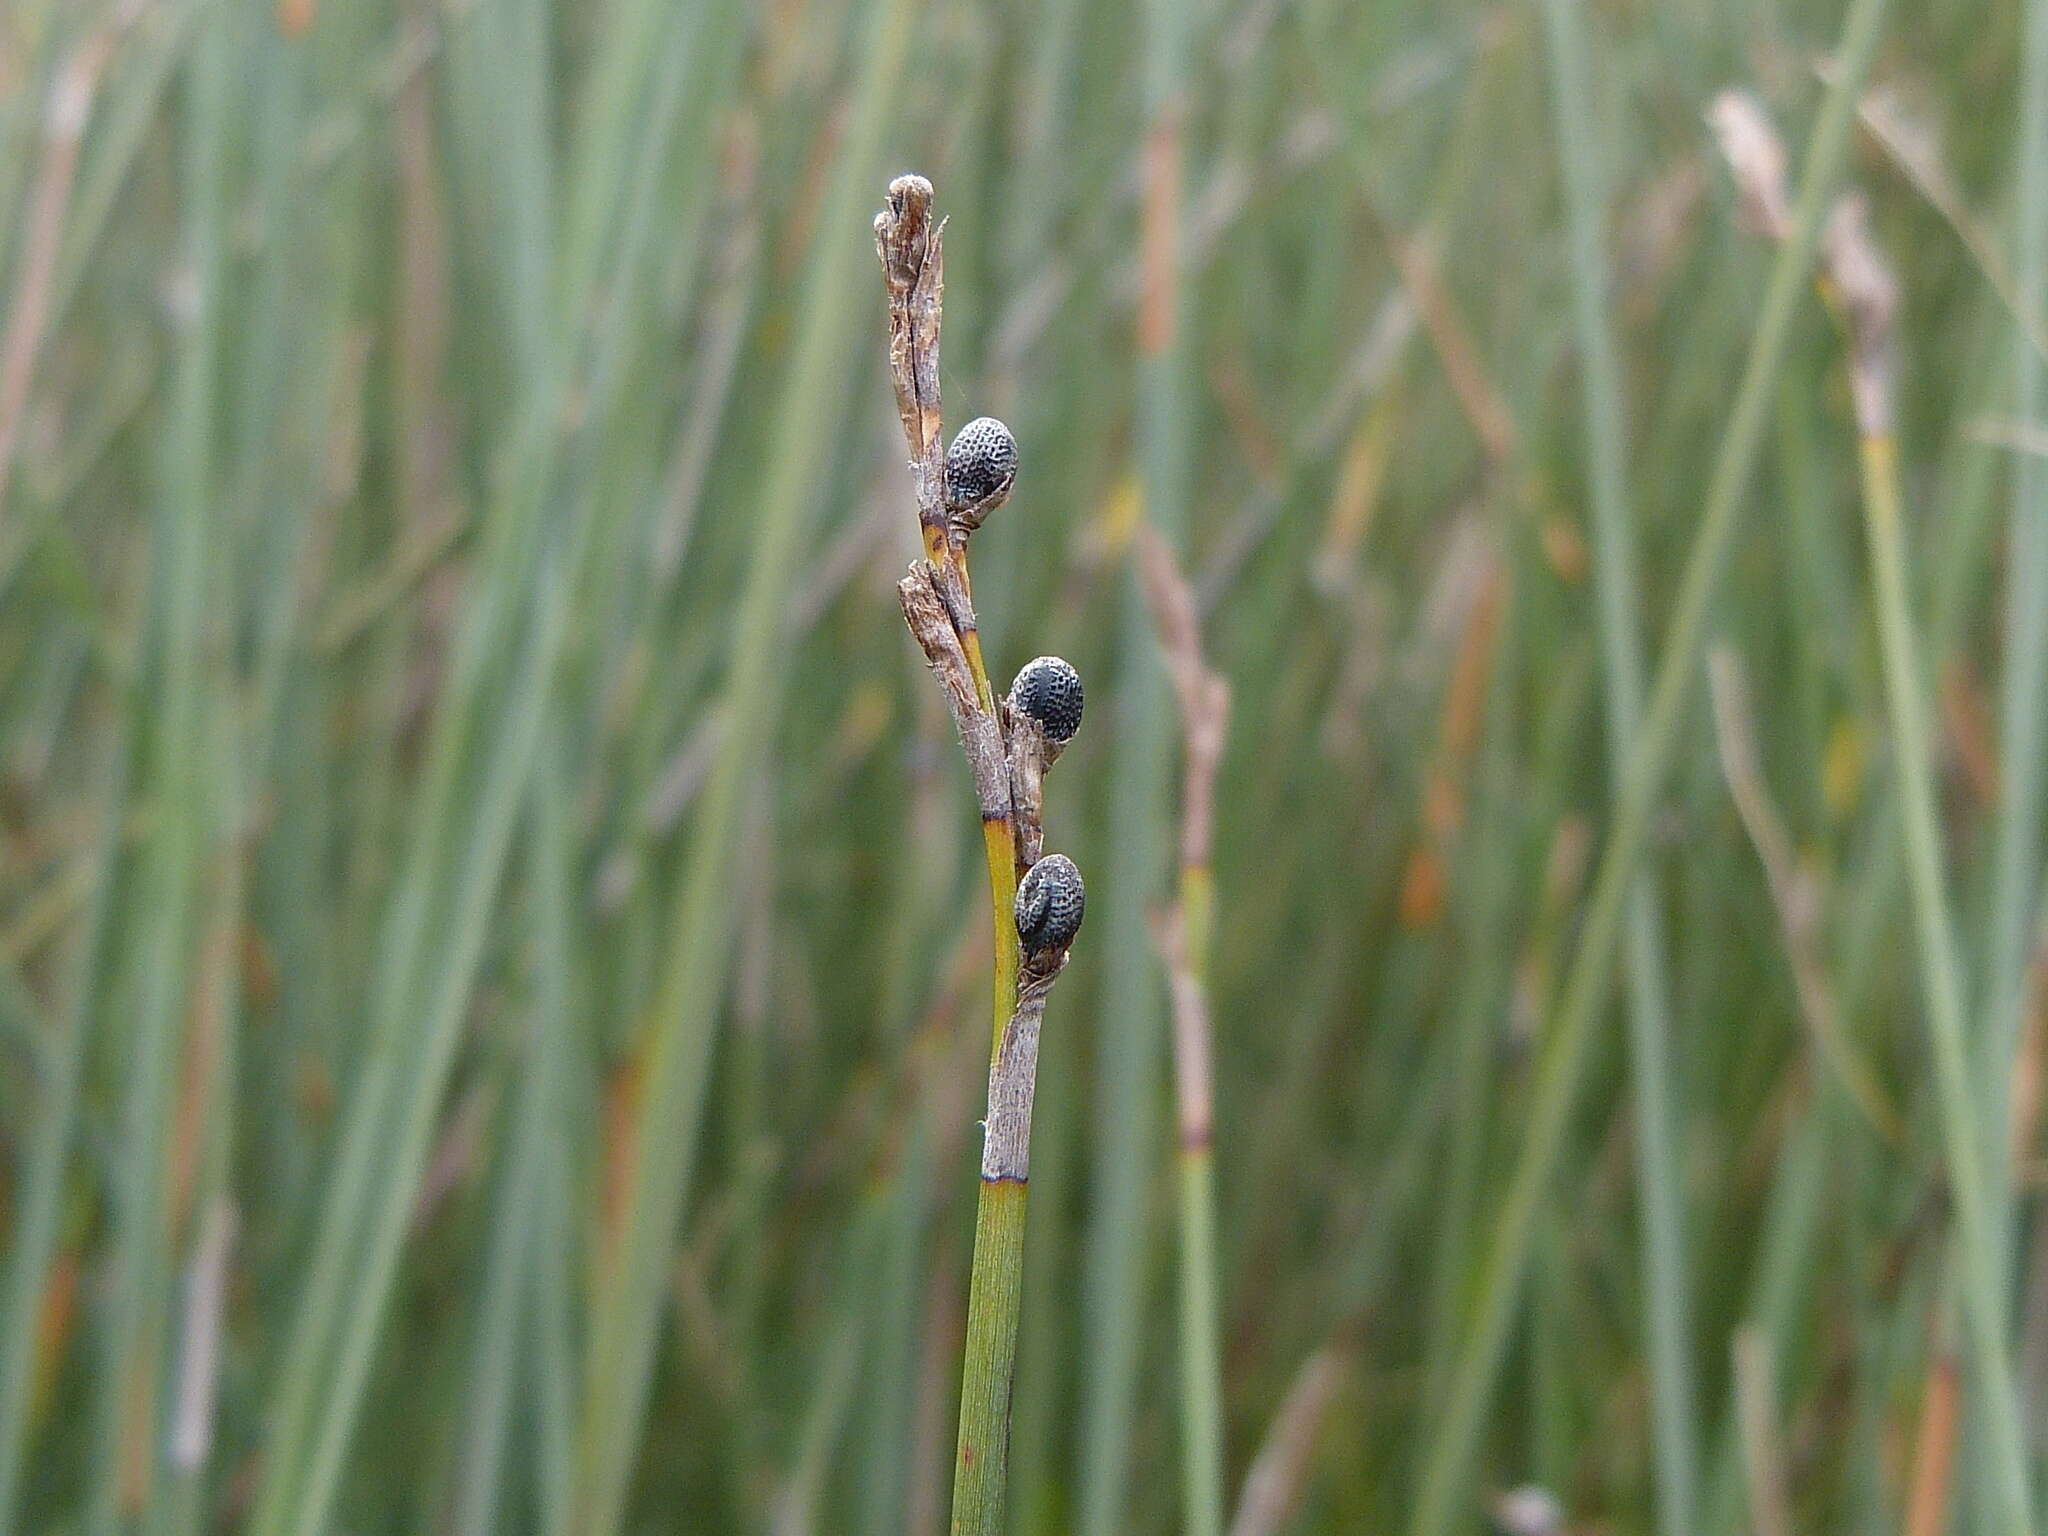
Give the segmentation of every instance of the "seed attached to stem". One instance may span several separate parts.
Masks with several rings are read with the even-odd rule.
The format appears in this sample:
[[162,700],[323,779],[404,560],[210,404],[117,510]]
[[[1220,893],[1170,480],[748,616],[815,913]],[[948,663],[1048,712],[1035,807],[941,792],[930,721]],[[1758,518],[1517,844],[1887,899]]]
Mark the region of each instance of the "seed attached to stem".
[[1017,710],[1041,724],[1048,742],[1063,744],[1075,735],[1082,721],[1084,705],[1084,689],[1077,671],[1063,659],[1055,656],[1041,656],[1026,664],[1016,675],[1011,692]]
[[1019,464],[1015,439],[1005,424],[993,417],[979,417],[965,424],[954,437],[946,455],[947,504],[956,521],[971,530],[1009,497]]
[[1015,910],[1018,931],[1026,956],[1034,957],[1066,950],[1081,928],[1085,902],[1085,889],[1079,869],[1069,857],[1056,853],[1046,855],[1033,864],[1018,887]]

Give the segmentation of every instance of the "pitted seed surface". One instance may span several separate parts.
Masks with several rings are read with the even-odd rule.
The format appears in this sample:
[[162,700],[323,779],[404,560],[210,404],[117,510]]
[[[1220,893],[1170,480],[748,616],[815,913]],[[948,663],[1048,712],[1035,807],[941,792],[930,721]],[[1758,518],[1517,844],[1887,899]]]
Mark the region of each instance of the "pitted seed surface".
[[1085,905],[1085,888],[1078,868],[1070,858],[1058,853],[1045,855],[1034,864],[1018,887],[1015,911],[1017,926],[1024,951],[1031,956],[1069,947],[1081,926]]
[[1020,669],[1013,683],[1012,691],[1019,709],[1042,725],[1047,738],[1054,742],[1066,742],[1074,736],[1082,722],[1084,706],[1084,689],[1077,671],[1061,657],[1041,656]]
[[1005,492],[1017,472],[1018,456],[1015,440],[1007,426],[994,417],[980,417],[969,422],[957,432],[946,454],[946,467],[949,504],[957,508],[971,507]]

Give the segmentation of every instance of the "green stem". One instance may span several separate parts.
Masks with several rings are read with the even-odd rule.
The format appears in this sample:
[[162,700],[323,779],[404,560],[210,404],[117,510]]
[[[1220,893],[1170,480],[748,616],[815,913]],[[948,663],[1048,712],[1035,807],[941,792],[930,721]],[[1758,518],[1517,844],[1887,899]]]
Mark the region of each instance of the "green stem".
[[[1611,786],[1620,794],[1630,746],[1640,732],[1644,670],[1637,615],[1635,542],[1625,488],[1623,418],[1615,344],[1605,308],[1608,277],[1601,247],[1607,189],[1589,130],[1589,71],[1581,10],[1577,0],[1546,0],[1545,9],[1568,222],[1575,321],[1581,358],[1590,470],[1597,617],[1607,694],[1608,757]],[[1690,1347],[1690,1285],[1685,1255],[1683,1193],[1675,1142],[1676,1100],[1669,1057],[1671,1023],[1663,930],[1648,873],[1639,876],[1629,897],[1626,941],[1627,1009],[1637,1111],[1636,1166],[1642,1235],[1655,1463],[1660,1530],[1688,1534],[1696,1526],[1698,1429]]]
[[[1131,1449],[1139,1408],[1153,1186],[1161,1144],[1157,1114],[1163,1018],[1160,981],[1155,967],[1133,961],[1149,948],[1148,920],[1170,868],[1167,834],[1172,745],[1166,678],[1152,653],[1150,620],[1134,577],[1127,582],[1119,641],[1126,665],[1116,704],[1118,728],[1108,794],[1110,876],[1101,907],[1104,952],[1125,960],[1109,968],[1103,984],[1096,1092],[1100,1134],[1094,1137],[1090,1225],[1085,1239],[1082,1397],[1078,1494],[1072,1528],[1083,1536],[1114,1536],[1126,1529]],[[1140,303],[1134,447],[1144,517],[1180,558],[1185,552],[1196,420],[1189,300],[1180,244],[1185,205],[1190,61],[1195,11],[1178,0],[1148,0],[1141,21],[1146,131],[1141,219],[1145,291]]]
[[1859,455],[1893,751],[1900,785],[1900,811],[1950,1190],[1959,1228],[1960,1266],[1968,1350],[1980,1402],[1999,1531],[2024,1536],[2032,1529],[2026,1469],[1998,1281],[2001,1239],[1983,1172],[1984,1142],[1979,1130],[1970,1059],[1964,1031],[1960,970],[1948,907],[1929,756],[1929,732],[1921,686],[1919,651],[1909,604],[1894,443],[1888,435],[1863,435]]
[[1210,1143],[1197,1148],[1183,1147],[1180,1156],[1180,1212],[1182,1240],[1180,1283],[1184,1522],[1190,1536],[1215,1536],[1222,1530],[1223,1462],[1218,1306],[1216,1286],[1214,1164]]
[[1522,1145],[1485,1264],[1442,1421],[1425,1466],[1409,1527],[1414,1536],[1442,1536],[1469,1498],[1483,1417],[1501,1366],[1533,1239],[1580,1091],[1595,1023],[1606,1001],[1625,910],[1657,798],[1665,785],[1703,646],[1708,612],[1744,504],[1771,393],[1830,196],[1844,157],[1857,98],[1878,38],[1885,0],[1851,0],[1832,81],[1808,152],[1792,235],[1780,249],[1678,594],[1642,730],[1637,735],[1606,848],[1599,864],[1584,928],[1538,1063]]
[[221,723],[209,665],[218,536],[216,443],[210,409],[219,367],[224,158],[232,41],[226,22],[217,16],[204,30],[192,57],[181,171],[187,214],[185,240],[195,300],[194,322],[183,345],[166,422],[152,613],[156,660],[148,684],[134,693],[134,704],[156,722],[148,781],[153,828],[127,900],[135,916],[114,1012],[101,1025],[119,1040],[128,1068],[122,1119],[100,1408],[101,1439],[88,1508],[87,1528],[111,1531],[130,1508],[148,1507],[160,1463],[160,1365],[169,1319],[173,1225],[161,1152],[171,1125],[189,1005],[193,947],[203,874],[216,838],[208,791],[207,747]]
[[90,884],[71,951],[65,960],[65,992],[58,1031],[46,1040],[39,1059],[32,1127],[20,1133],[9,1235],[10,1250],[0,1308],[0,1528],[13,1528],[32,1436],[43,1303],[62,1228],[66,1175],[81,1119],[91,1023],[103,989],[101,961],[111,923],[114,880],[139,712],[124,717],[112,732],[97,785],[100,815],[90,856]]
[[1004,1528],[1011,1393],[1022,1295],[1023,1245],[1028,1185],[1019,1179],[984,1180],[980,1185],[963,1370],[951,1530],[955,1536],[995,1536]]
[[[1027,1186],[1022,1180],[984,1178],[980,1186],[963,1366],[952,1527],[954,1532],[999,1532],[1004,1523],[1010,1411],[1022,1294],[1023,1240]],[[1020,954],[1013,909],[1017,882],[1015,830],[1010,819],[983,822],[995,931],[991,1073],[999,1069],[1005,1033],[1016,1010]],[[988,685],[977,647],[972,656],[978,690],[986,693]]]
[[[1193,1536],[1217,1536],[1222,1529],[1224,1467],[1219,1309],[1217,1289],[1212,1098],[1207,1039],[1198,1046],[1200,1081],[1183,1085],[1179,1150],[1181,1252],[1180,1283],[1184,1527]],[[1180,908],[1190,985],[1206,992],[1209,937],[1213,926],[1214,881],[1207,864],[1188,864],[1181,871]]]
[[1065,956],[1037,956],[1020,989],[1017,1007],[1005,1025],[991,1064],[980,1168],[981,1183],[963,1365],[952,1528],[955,1533],[996,1533],[1003,1529],[1006,1510],[1007,1460],[1016,1346],[1021,1310],[1024,1229],[1032,1116],[1040,1033],[1047,996]]
[[[1980,1069],[1986,1164],[2003,1253],[2009,1246],[2008,1088],[2021,1027],[2029,944],[2036,904],[2041,855],[2040,802],[2044,734],[2048,735],[2048,515],[2048,468],[2036,454],[2016,454],[2011,467],[2010,552],[2007,567],[1999,822],[1993,843],[1994,899],[1984,996],[1993,1011],[1982,1034]],[[2048,0],[2031,0],[2025,12],[2016,202],[2015,281],[2027,319],[2038,322],[2048,289]],[[2013,343],[2013,419],[2039,420],[2048,371],[2022,328]]]

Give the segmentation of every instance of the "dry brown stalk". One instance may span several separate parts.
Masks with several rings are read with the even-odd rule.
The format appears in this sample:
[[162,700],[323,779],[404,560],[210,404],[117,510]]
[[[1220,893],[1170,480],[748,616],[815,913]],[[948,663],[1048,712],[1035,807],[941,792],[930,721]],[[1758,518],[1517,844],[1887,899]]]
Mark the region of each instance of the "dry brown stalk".
[[1181,713],[1186,756],[1181,849],[1183,866],[1205,866],[1209,863],[1214,819],[1214,786],[1224,744],[1229,704],[1229,684],[1206,664],[1201,648],[1195,595],[1163,539],[1148,524],[1139,530],[1137,545],[1141,574]]
[[1892,401],[1895,370],[1895,324],[1900,301],[1897,279],[1871,240],[1866,202],[1860,193],[1841,197],[1832,210],[1823,233],[1820,253],[1826,293],[1840,311],[1849,344],[1850,383],[1859,433],[1866,438],[1889,437],[1892,430]]
[[1904,1536],[1940,1536],[1947,1527],[1959,1415],[1959,1373],[1953,1353],[1946,1344],[1937,1343],[1935,1356],[1928,1369],[1914,1442],[1912,1471],[1903,1526]]
[[8,483],[42,340],[46,330],[61,239],[83,139],[101,80],[121,38],[141,19],[147,0],[124,0],[111,15],[87,34],[58,72],[46,102],[43,125],[44,149],[27,217],[21,270],[0,349],[0,508],[4,508]]
[[1344,1382],[1350,1362],[1334,1345],[1325,1345],[1303,1363],[1286,1393],[1246,1477],[1234,1517],[1229,1528],[1230,1536],[1272,1536],[1286,1525],[1300,1499],[1316,1437],[1329,1406]]
[[1737,1402],[1752,1521],[1756,1536],[1791,1536],[1794,1528],[1789,1510],[1788,1482],[1779,1426],[1775,1422],[1775,1369],[1768,1337],[1756,1327],[1739,1328],[1732,1347]]

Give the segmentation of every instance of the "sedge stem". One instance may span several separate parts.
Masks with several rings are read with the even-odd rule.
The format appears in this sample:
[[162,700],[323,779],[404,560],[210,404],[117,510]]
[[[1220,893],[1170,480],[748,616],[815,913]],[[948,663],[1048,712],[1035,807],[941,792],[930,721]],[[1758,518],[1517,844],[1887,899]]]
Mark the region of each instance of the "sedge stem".
[[1995,1261],[2000,1243],[1981,1169],[1983,1148],[1962,1014],[1960,970],[1948,904],[1929,759],[1929,730],[1921,683],[1919,648],[1910,609],[1894,440],[1888,433],[1864,433],[1859,440],[1859,462],[1892,741],[1929,1039],[1934,1064],[1944,1150],[1957,1226],[1964,1319],[1970,1363],[1978,1388],[1998,1530],[2023,1536],[2032,1529],[2028,1480]]

